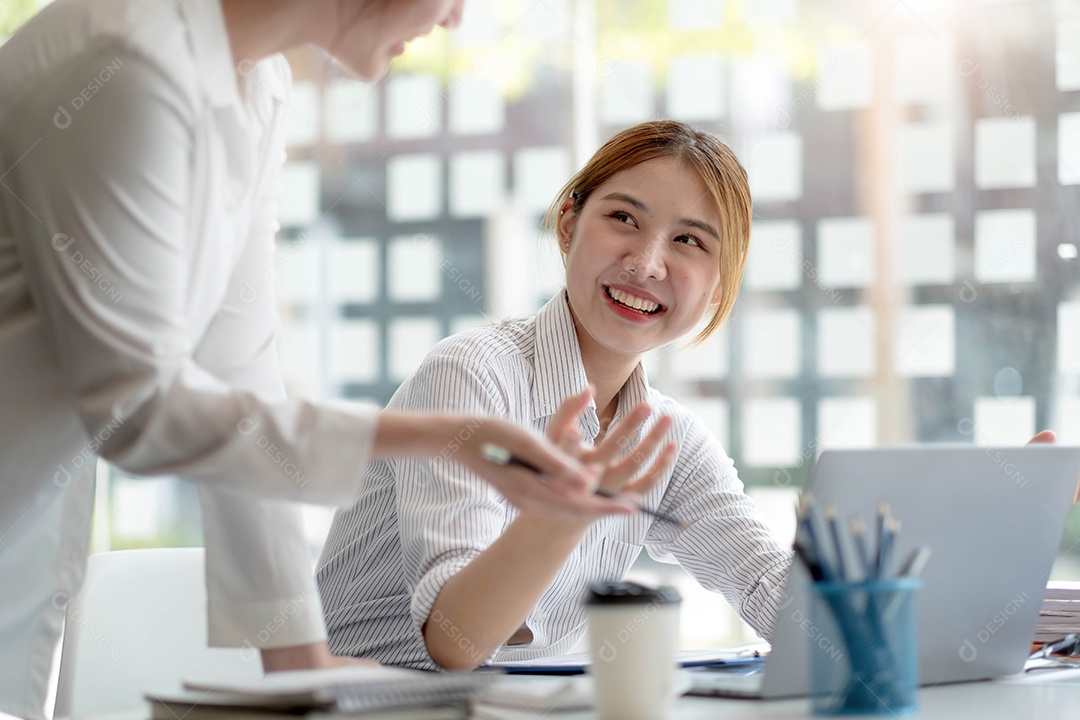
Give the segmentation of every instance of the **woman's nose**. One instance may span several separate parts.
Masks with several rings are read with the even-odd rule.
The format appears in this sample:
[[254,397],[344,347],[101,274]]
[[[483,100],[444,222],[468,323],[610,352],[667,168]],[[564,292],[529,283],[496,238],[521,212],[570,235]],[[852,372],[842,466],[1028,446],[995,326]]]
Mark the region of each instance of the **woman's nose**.
[[446,29],[454,29],[460,25],[463,11],[464,0],[460,0],[454,3],[447,15],[438,25]]
[[665,274],[665,265],[663,255],[664,243],[657,241],[653,241],[629,254],[624,264],[625,269],[634,276],[640,278],[647,277],[653,279],[662,279]]

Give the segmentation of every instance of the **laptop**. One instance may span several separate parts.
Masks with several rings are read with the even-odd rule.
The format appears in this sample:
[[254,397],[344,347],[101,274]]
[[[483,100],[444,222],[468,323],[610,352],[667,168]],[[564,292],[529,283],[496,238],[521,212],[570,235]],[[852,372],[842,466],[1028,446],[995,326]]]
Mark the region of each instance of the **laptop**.
[[[1029,654],[1046,585],[1061,540],[1080,470],[1080,448],[1046,444],[1004,448],[942,445],[822,451],[807,483],[819,507],[835,506],[845,526],[850,515],[860,515],[872,528],[879,500],[885,500],[901,525],[893,557],[894,569],[916,546],[929,545],[932,551],[917,598],[919,681],[924,685],[989,679],[1020,672]],[[757,698],[777,698],[808,695],[810,638],[809,577],[797,562],[785,587],[767,661],[756,670],[694,671],[691,694]],[[848,557],[855,557],[854,548],[844,547]]]

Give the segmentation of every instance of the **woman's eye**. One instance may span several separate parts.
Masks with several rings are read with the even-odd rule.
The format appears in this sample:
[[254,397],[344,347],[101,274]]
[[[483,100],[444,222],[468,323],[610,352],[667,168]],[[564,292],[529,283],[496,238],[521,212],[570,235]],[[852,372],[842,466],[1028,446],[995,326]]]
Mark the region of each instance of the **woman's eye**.
[[704,248],[703,244],[696,238],[692,236],[688,235],[680,235],[675,238],[676,242],[684,243],[689,245]]
[[632,216],[627,213],[619,211],[616,211],[612,213],[611,212],[610,217],[622,223],[637,226]]

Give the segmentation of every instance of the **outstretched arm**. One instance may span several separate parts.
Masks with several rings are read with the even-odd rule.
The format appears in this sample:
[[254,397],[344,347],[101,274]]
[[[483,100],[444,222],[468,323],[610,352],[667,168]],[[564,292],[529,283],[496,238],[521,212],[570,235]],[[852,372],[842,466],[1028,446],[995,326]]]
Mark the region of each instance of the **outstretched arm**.
[[[434,604],[423,632],[430,656],[442,667],[450,669],[472,669],[497,650],[519,629],[599,514],[584,516],[567,524],[527,514],[521,514],[499,538],[445,582]],[[604,488],[637,497],[649,490],[664,474],[675,450],[667,446],[654,465],[641,475],[641,458],[648,458],[661,448],[671,423],[663,418],[626,458],[618,459],[649,415],[648,406],[637,407],[595,448],[582,449],[575,435],[577,420],[590,401],[588,391],[565,401],[548,426],[548,439],[580,455],[584,461],[605,468],[599,483]]]

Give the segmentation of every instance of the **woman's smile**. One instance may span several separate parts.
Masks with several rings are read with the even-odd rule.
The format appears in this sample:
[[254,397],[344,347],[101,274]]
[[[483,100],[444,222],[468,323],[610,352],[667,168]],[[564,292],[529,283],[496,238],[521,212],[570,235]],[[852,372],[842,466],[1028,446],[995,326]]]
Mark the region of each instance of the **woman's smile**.
[[662,314],[666,309],[663,305],[643,292],[609,285],[603,285],[603,292],[614,312],[619,316],[635,322],[646,322]]

